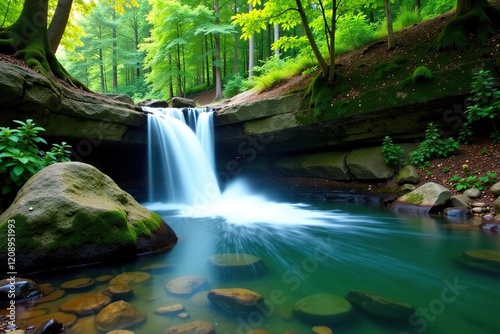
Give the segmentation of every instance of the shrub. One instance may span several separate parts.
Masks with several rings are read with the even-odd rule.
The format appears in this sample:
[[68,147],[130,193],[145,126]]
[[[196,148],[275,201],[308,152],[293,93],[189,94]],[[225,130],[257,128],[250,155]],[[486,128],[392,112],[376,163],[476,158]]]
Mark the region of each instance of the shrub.
[[239,75],[234,75],[228,78],[225,84],[224,83],[223,95],[225,98],[229,98],[234,96],[240,93],[243,86],[243,81],[244,81],[243,77],[238,74]]
[[421,18],[417,10],[413,8],[409,9],[409,8],[405,6],[406,7],[402,7],[397,16],[395,21],[394,22],[394,27],[398,30],[418,23],[421,22]]
[[495,183],[498,179],[498,174],[493,172],[486,172],[486,174],[482,176],[472,175],[467,175],[463,177],[456,174],[452,176],[449,180],[450,182],[457,191],[463,191],[472,188],[476,188],[482,191],[487,185]]
[[384,162],[388,165],[393,167],[397,169],[400,167],[404,153],[402,148],[394,144],[392,140],[389,136],[385,136],[382,146],[382,151],[384,158]]
[[33,120],[29,119],[25,122],[17,120],[13,121],[19,125],[15,130],[8,127],[0,127],[0,180],[2,184],[2,192],[4,195],[16,190],[22,186],[26,181],[38,171],[47,166],[56,162],[70,161],[69,156],[71,147],[64,142],[60,144],[53,144],[49,151],[43,151],[38,148],[38,144],[46,144],[48,143],[38,134],[46,129],[36,126]]
[[425,138],[423,142],[421,142],[416,151],[410,153],[411,159],[411,163],[415,165],[421,165],[426,161],[432,158],[447,157],[455,153],[459,148],[459,144],[454,138],[450,137],[445,140],[441,138],[439,131],[436,125],[432,122],[428,124],[425,134]]

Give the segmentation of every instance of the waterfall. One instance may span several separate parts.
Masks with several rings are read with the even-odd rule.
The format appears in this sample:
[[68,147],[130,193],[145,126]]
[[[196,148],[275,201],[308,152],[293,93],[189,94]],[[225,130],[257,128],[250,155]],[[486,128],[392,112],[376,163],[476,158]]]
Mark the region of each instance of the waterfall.
[[215,173],[215,166],[213,132],[213,113],[200,108],[188,108],[184,109],[170,108],[143,108],[150,114],[148,118],[148,198],[150,203],[156,202],[194,205],[207,202],[220,196],[220,192]]

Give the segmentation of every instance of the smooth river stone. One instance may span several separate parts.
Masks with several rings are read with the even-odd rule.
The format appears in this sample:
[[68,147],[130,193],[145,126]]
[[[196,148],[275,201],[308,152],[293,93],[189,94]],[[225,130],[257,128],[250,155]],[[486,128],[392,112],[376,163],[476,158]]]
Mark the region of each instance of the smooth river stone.
[[396,320],[407,320],[416,310],[410,305],[379,296],[369,292],[357,290],[350,290],[346,297],[347,300],[357,307],[368,313],[381,318]]
[[151,274],[150,274],[146,272],[125,272],[116,276],[109,281],[109,285],[118,284],[137,284],[142,283],[147,281],[151,278]]
[[262,260],[255,256],[243,253],[224,253],[210,256],[209,261],[219,274],[232,277],[237,276],[255,276],[261,274],[265,271],[265,268]]
[[61,298],[65,295],[65,291],[63,290],[54,290],[54,291],[47,294],[40,298],[35,300],[35,303],[39,304],[40,303],[50,302]]
[[87,294],[79,295],[67,301],[60,305],[60,310],[64,312],[78,314],[76,315],[82,316],[94,314],[98,312],[111,302],[111,299],[107,296],[101,293],[89,293]]
[[147,265],[140,268],[142,271],[146,271],[154,273],[161,273],[172,270],[173,268],[174,267],[170,264],[166,263],[154,263],[156,264]]
[[198,291],[206,288],[208,284],[207,280],[203,277],[197,276],[183,276],[174,279],[168,282],[166,286],[167,291],[175,295],[183,295],[187,296],[192,294]]
[[120,330],[114,330],[104,333],[107,334],[135,334],[135,332],[128,330],[118,329]]
[[78,278],[80,279],[76,279],[65,282],[61,284],[60,288],[66,290],[76,290],[85,289],[95,285],[95,281],[91,278]]
[[243,313],[243,314],[265,309],[264,298],[259,294],[250,290],[238,288],[230,288],[228,289],[211,289],[207,296],[212,303],[227,312],[234,313]]
[[317,294],[306,297],[298,301],[294,306],[293,311],[296,316],[303,321],[315,325],[328,325],[343,321],[352,315],[352,306],[350,302],[341,296],[330,294],[320,293],[322,294]]
[[67,313],[59,312],[53,312],[55,313],[51,313],[36,317],[30,319],[25,322],[29,326],[33,325],[34,326],[39,326],[44,323],[50,320],[50,319],[54,319],[62,323],[64,327],[68,327],[72,325],[76,322],[77,318],[76,315]]
[[195,321],[179,325],[168,328],[163,334],[215,334],[215,329],[213,325],[207,322],[198,320]]
[[78,318],[76,322],[71,328],[71,333],[74,334],[98,334],[98,332],[95,327],[95,318],[97,318],[93,315],[94,316],[88,316],[80,318]]
[[95,277],[95,281],[100,283],[107,282],[113,278],[114,276],[110,274],[105,274],[107,275],[102,275],[97,277],[96,279]]
[[163,315],[176,315],[179,313],[183,312],[185,309],[183,305],[181,304],[174,304],[172,305],[171,305],[160,307],[156,309],[155,308],[155,313]]
[[126,284],[112,284],[114,285],[110,285],[105,289],[101,292],[111,298],[113,300],[127,299],[133,297],[134,293],[133,288]]
[[44,308],[38,308],[34,309],[30,309],[25,311],[19,312],[20,313],[16,315],[16,319],[19,320],[23,320],[28,319],[47,314],[48,313],[48,309]]
[[120,329],[124,329],[141,323],[145,321],[146,317],[140,312],[132,305],[124,301],[118,301],[108,305],[97,314],[96,319],[96,328],[103,332],[115,330]]
[[491,250],[466,250],[462,255],[460,259],[462,263],[472,267],[492,272],[500,272],[500,252]]

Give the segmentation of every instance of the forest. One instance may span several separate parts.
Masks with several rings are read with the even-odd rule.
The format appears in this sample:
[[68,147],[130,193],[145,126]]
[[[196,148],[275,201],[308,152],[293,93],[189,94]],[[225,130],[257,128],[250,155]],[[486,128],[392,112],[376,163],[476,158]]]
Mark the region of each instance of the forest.
[[[421,1],[415,0],[300,1],[292,0],[91,0],[49,0],[48,21],[52,23],[58,4],[65,3],[72,7],[61,42],[54,47],[57,58],[70,74],[89,89],[96,92],[128,94],[136,101],[148,98],[169,99],[174,96],[189,96],[215,87],[217,100],[252,88],[262,89],[285,77],[320,70],[331,81],[335,72],[328,73],[336,55],[386,37],[388,49],[394,48],[393,32],[451,10],[458,4],[456,0]],[[15,22],[22,10],[24,1],[9,0],[0,2],[0,29],[7,27]]]

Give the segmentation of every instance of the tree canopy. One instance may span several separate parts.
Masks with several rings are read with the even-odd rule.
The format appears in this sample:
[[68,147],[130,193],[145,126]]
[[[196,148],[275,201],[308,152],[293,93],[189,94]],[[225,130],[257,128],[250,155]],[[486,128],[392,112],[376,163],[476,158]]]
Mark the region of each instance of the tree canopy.
[[[200,90],[216,87],[218,98],[230,88],[236,91],[251,87],[259,82],[259,75],[289,59],[315,61],[326,82],[335,83],[335,58],[337,54],[381,38],[386,38],[388,51],[397,47],[398,41],[394,39],[393,31],[445,12],[457,6],[456,18],[449,23],[435,44],[436,49],[466,47],[469,33],[475,34],[481,42],[498,28],[498,9],[485,0],[441,0],[424,2],[411,0],[248,0],[173,0],[25,0],[24,6],[18,1],[9,0],[0,2],[0,52],[22,58],[32,67],[48,76],[52,75],[80,86],[103,92],[127,93],[137,99],[149,97],[170,98],[176,95],[186,96]],[[258,78],[249,78],[246,83],[240,81],[254,72]],[[33,12],[47,14],[34,17]]]

